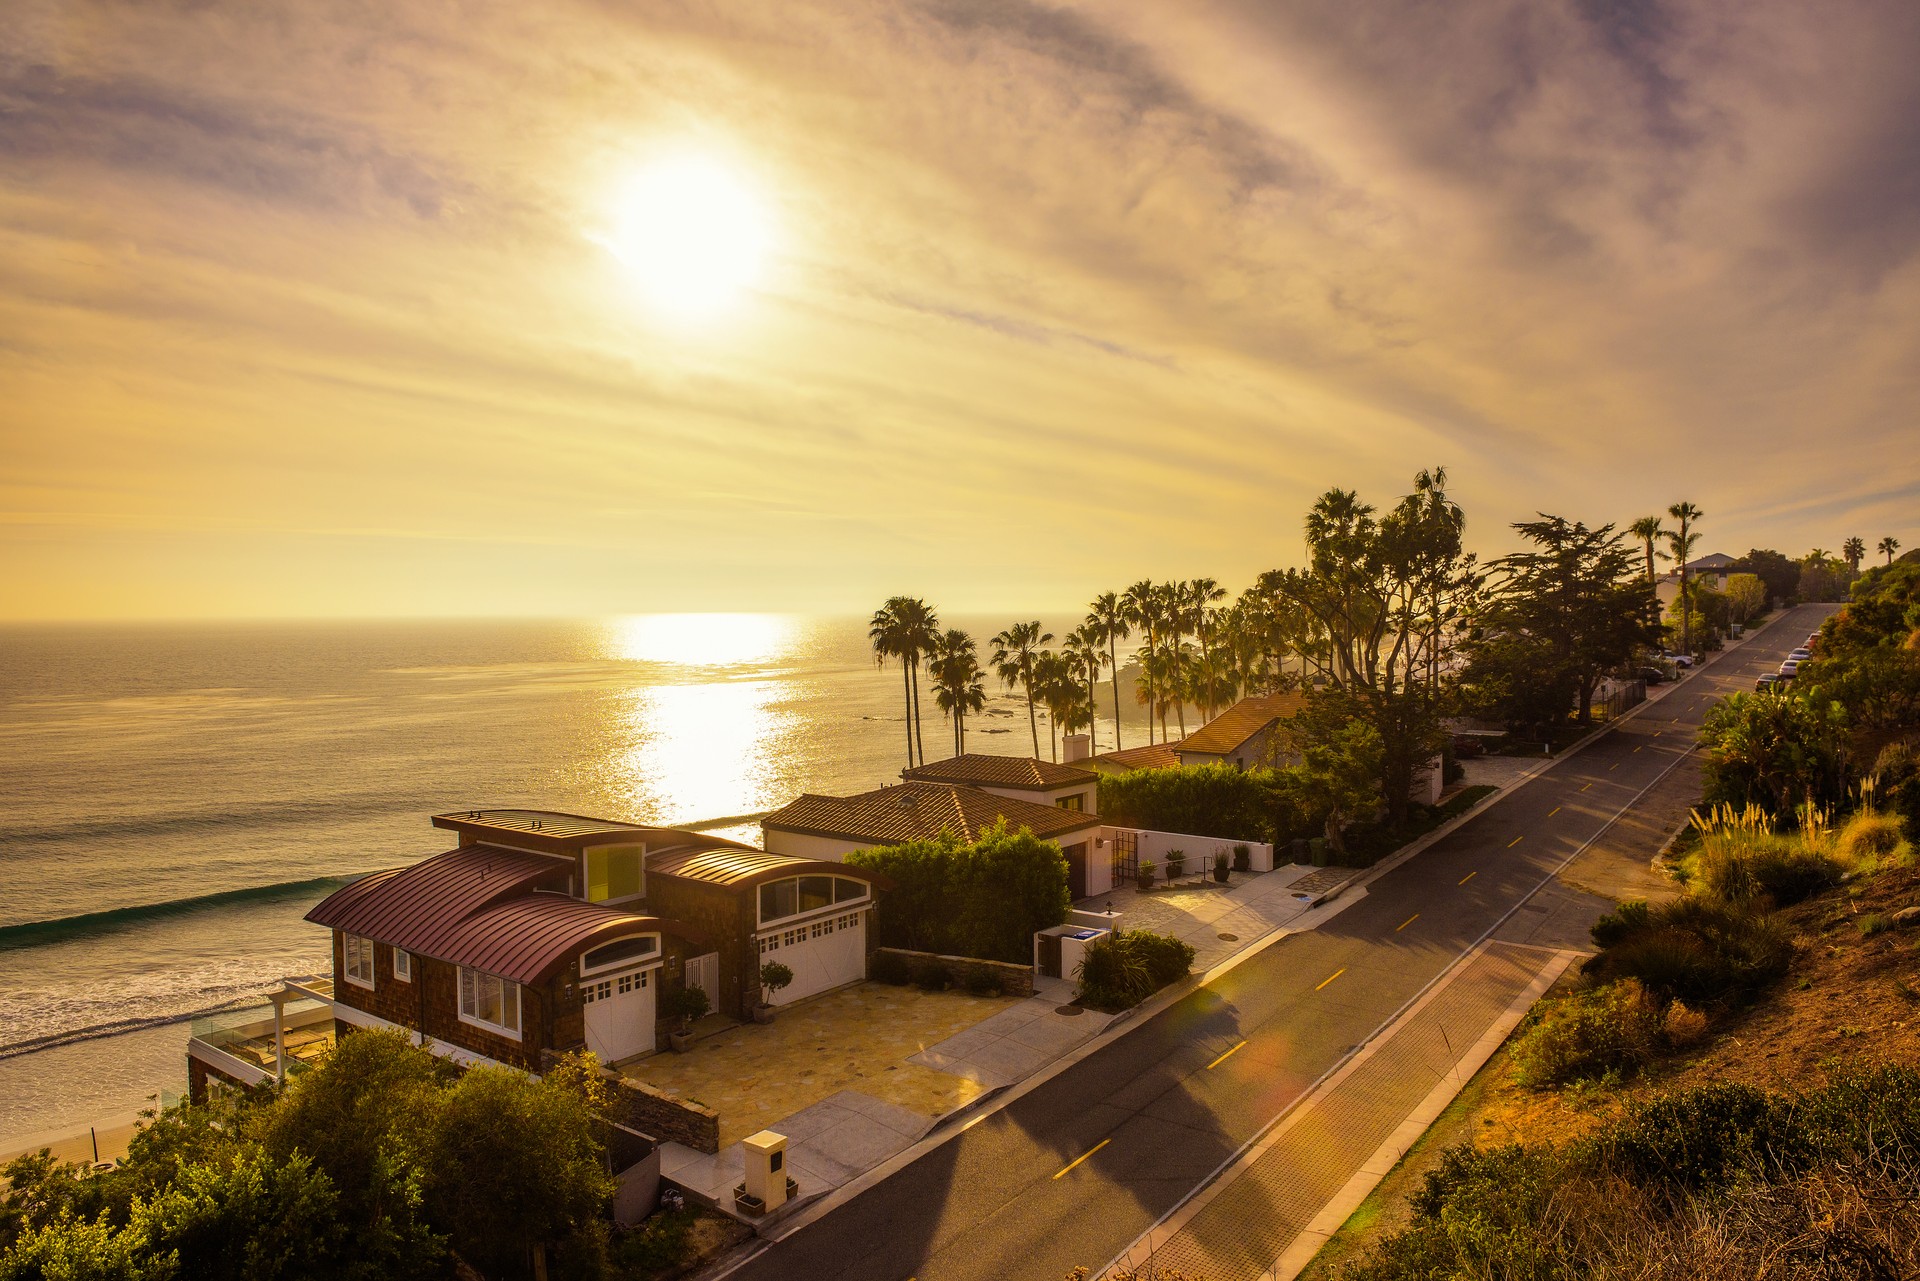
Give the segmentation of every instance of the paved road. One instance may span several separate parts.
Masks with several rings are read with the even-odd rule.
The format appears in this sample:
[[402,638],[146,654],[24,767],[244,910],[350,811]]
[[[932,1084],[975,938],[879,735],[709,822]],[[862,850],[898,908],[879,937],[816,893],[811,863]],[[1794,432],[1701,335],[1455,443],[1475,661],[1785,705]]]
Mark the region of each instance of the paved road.
[[1826,609],[1802,606],[1638,716],[1489,807],[1447,837],[1373,883],[1363,897],[1316,931],[1288,937],[843,1205],[773,1245],[732,1275],[744,1281],[855,1277],[880,1281],[1058,1281],[1074,1266],[1100,1267],[1159,1219],[1493,926],[1690,748],[1705,710],[1719,693],[1750,686],[1816,625]]

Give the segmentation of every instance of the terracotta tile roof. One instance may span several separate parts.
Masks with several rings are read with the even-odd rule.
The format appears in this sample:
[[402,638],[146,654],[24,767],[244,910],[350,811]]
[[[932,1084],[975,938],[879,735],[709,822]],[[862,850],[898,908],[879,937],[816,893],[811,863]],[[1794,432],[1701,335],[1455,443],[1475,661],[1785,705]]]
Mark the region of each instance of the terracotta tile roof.
[[472,966],[522,983],[545,978],[574,952],[609,934],[650,930],[689,935],[686,926],[573,899],[564,893],[573,859],[472,844],[405,867],[372,874],[338,890],[311,909],[305,919],[443,961]]
[[1089,763],[1095,767],[1127,771],[1139,769],[1176,767],[1180,764],[1177,753],[1179,745],[1177,741],[1173,743],[1156,743],[1102,754],[1090,759]]
[[1025,828],[1046,840],[1099,825],[1097,815],[993,795],[973,787],[925,782],[910,782],[849,797],[805,795],[763,819],[763,827],[806,834],[888,844],[937,837],[942,831],[952,831],[961,841],[970,843],[1002,816],[1011,828]]
[[1030,758],[971,753],[902,770],[902,777],[907,780],[1040,790],[1097,782],[1097,775],[1088,769]]
[[650,875],[663,875],[744,889],[768,881],[805,873],[819,873],[843,875],[889,887],[888,879],[876,873],[835,862],[774,854],[759,850],[720,847],[679,850],[648,859],[647,870]]
[[1305,708],[1305,698],[1295,691],[1270,695],[1245,698],[1177,745],[1177,752],[1183,757],[1192,754],[1229,755],[1258,733],[1280,719],[1292,716]]

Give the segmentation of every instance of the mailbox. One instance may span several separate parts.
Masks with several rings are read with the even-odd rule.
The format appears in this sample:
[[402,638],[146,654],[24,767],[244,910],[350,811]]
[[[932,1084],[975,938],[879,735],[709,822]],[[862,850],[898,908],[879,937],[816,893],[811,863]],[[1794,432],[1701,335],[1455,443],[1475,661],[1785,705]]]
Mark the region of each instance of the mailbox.
[[743,1140],[744,1156],[744,1184],[747,1194],[761,1203],[765,1211],[769,1212],[783,1205],[788,1196],[788,1176],[785,1166],[787,1137],[769,1130],[756,1133]]

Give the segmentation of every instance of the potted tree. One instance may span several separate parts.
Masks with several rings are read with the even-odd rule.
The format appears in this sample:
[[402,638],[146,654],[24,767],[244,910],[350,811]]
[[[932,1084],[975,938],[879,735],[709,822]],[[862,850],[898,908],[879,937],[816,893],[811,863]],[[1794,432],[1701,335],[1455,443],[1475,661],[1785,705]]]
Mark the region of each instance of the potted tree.
[[1143,891],[1150,890],[1154,882],[1155,866],[1151,860],[1140,860],[1137,866],[1136,879],[1137,888]]
[[1246,872],[1251,872],[1251,859],[1249,846],[1245,844],[1236,844],[1233,849],[1233,866],[1235,871]]
[[1229,865],[1227,852],[1222,850],[1216,852],[1214,859],[1213,872],[1214,879],[1219,883],[1227,883],[1229,879]]
[[759,979],[763,996],[752,1012],[755,1023],[770,1024],[774,1017],[773,996],[790,984],[794,977],[792,970],[786,965],[776,961],[770,961],[760,966]]
[[707,1013],[710,1007],[710,1001],[704,989],[697,987],[683,987],[668,998],[668,1015],[679,1020],[679,1028],[669,1031],[669,1041],[671,1049],[676,1052],[685,1052],[690,1048],[692,1041],[692,1024]]
[[1171,882],[1180,878],[1184,873],[1185,855],[1183,849],[1175,848],[1167,851],[1167,880]]

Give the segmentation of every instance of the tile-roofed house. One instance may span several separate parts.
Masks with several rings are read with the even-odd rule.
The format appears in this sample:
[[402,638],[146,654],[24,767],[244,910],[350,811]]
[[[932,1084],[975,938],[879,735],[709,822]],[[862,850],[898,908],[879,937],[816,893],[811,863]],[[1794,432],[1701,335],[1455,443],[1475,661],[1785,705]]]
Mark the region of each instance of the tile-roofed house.
[[1182,765],[1229,763],[1243,769],[1267,763],[1272,746],[1274,732],[1280,721],[1296,714],[1305,707],[1305,699],[1300,693],[1288,692],[1244,698],[1176,745],[1174,751]]
[[840,861],[848,852],[934,838],[948,831],[964,843],[973,843],[995,822],[1004,819],[1010,828],[1030,830],[1037,837],[1058,842],[1069,860],[1071,888],[1076,899],[1106,887],[1088,887],[1090,855],[1098,839],[1101,825],[1098,816],[1084,811],[1037,803],[958,784],[908,782],[852,796],[804,795],[761,820],[765,845],[773,851]]
[[1116,750],[1087,758],[1083,763],[1097,772],[1107,774],[1119,774],[1141,769],[1172,768],[1180,765],[1177,750],[1181,739]]
[[911,782],[929,782],[972,786],[998,796],[1092,813],[1097,812],[1098,775],[1084,766],[1054,763],[1033,758],[970,753],[902,770],[902,779]]

